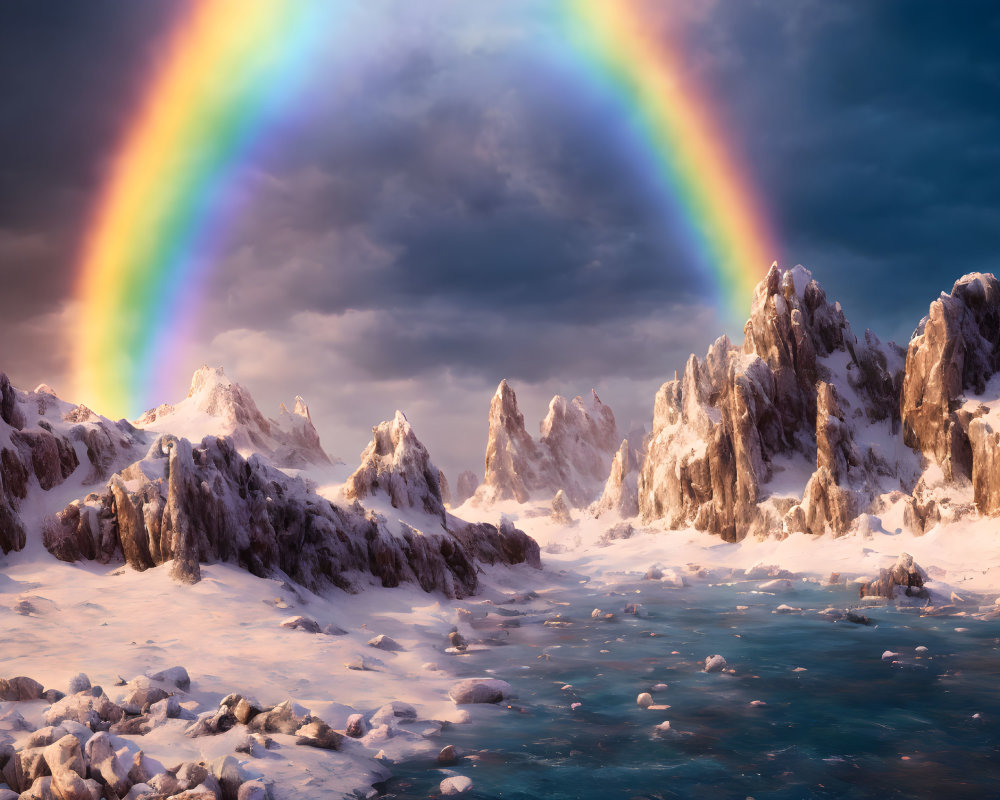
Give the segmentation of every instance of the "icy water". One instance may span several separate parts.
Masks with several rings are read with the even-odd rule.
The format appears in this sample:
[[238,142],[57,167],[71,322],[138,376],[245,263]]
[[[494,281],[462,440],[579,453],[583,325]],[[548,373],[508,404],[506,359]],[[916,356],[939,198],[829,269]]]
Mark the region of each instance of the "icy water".
[[[500,707],[474,707],[473,722],[444,729],[440,744],[454,744],[467,755],[451,770],[475,781],[470,798],[550,799],[591,798],[1000,798],[1000,623],[960,617],[923,617],[913,610],[866,609],[872,626],[830,621],[815,612],[830,605],[843,609],[857,605],[856,589],[795,582],[795,592],[777,596],[754,592],[759,582],[677,589],[647,582],[611,593],[579,587],[521,605],[501,607],[504,613],[530,608],[540,614],[521,617],[506,645],[452,660],[460,676],[494,675],[511,683],[518,698]],[[397,776],[383,788],[390,798],[424,798],[435,795],[445,773],[430,758],[393,767]],[[701,671],[706,655],[722,653],[735,674],[708,674]],[[636,696],[648,690],[666,710],[644,710],[636,705]],[[650,615],[643,619],[620,613],[630,602],[641,602]],[[542,620],[558,612],[573,623],[565,628],[542,626]],[[614,622],[591,620],[594,607],[617,614]],[[771,613],[781,603],[803,608],[802,613]],[[881,660],[885,649],[900,653],[897,664]],[[657,734],[656,724],[669,720],[671,731]]]

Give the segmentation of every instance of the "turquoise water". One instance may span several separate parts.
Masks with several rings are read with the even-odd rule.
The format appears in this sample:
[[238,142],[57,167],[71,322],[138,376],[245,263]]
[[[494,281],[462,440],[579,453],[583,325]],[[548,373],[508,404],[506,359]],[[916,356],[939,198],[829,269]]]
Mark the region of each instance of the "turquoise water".
[[[474,780],[473,798],[757,798],[1000,798],[1000,623],[959,617],[923,617],[913,610],[867,609],[872,626],[830,621],[815,612],[830,605],[843,609],[857,604],[856,590],[796,582],[795,592],[777,597],[753,592],[758,582],[676,589],[646,582],[616,593],[576,588],[504,610],[532,608],[504,646],[452,660],[460,676],[492,674],[511,683],[518,697],[505,708],[475,708],[472,723],[445,728],[440,744],[454,744],[467,755],[451,769]],[[435,794],[444,775],[431,758],[394,766],[395,777],[382,788],[390,798],[424,798]],[[735,674],[707,674],[701,671],[706,655],[722,653]],[[671,706],[661,711],[638,708],[635,697],[660,682],[668,687],[653,692],[654,702]],[[647,619],[622,615],[625,604],[640,601],[649,612]],[[558,612],[574,624],[564,628],[542,626],[541,620]],[[590,620],[593,608],[616,612],[614,622]],[[802,613],[772,614],[780,603],[803,608]],[[885,649],[900,653],[899,664],[881,660]],[[660,735],[653,728],[668,719],[671,731]]]

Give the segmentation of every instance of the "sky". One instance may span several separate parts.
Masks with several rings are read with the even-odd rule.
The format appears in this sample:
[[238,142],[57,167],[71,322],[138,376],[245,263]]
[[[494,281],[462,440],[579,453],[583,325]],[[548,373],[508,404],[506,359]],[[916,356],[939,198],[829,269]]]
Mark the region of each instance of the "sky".
[[[250,389],[265,414],[301,393],[306,399],[327,450],[353,465],[376,424],[401,408],[449,478],[467,468],[482,476],[490,398],[503,377],[516,389],[529,431],[535,432],[552,395],[597,392],[614,410],[623,432],[651,422],[654,391],[694,352],[700,355],[721,332],[740,339],[742,326],[721,309],[719,286],[691,252],[667,188],[657,184],[619,109],[567,65],[558,18],[545,3],[373,2],[358,4],[308,64],[308,77],[232,178],[241,211],[225,221],[221,246],[190,293],[193,327],[176,333],[177,366],[164,376],[172,402],[183,398],[191,374],[201,363],[217,364]],[[905,343],[930,302],[965,272],[997,270],[1000,228],[1000,6],[993,2],[768,0],[645,3],[651,30],[671,31],[687,78],[698,87],[773,234],[781,265],[804,264],[844,308],[854,327]],[[72,344],[90,320],[77,299],[81,250],[114,156],[145,94],[169,33],[189,4],[11,0],[0,7],[0,366],[23,389],[45,382],[72,402]]]

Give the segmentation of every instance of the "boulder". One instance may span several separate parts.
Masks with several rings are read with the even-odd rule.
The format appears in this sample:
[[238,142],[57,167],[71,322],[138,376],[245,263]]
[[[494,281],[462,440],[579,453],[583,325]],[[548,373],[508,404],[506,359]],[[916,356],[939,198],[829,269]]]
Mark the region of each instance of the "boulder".
[[120,761],[108,734],[103,732],[98,732],[88,742],[85,748],[85,753],[90,766],[90,774],[114,792],[117,796],[122,797],[127,793],[131,785],[129,777],[129,771]]
[[362,714],[356,713],[350,715],[346,722],[345,729],[345,733],[348,737],[355,738],[360,738],[367,733],[368,727]]
[[469,792],[473,789],[473,783],[470,778],[463,776],[452,776],[441,781],[439,789],[442,796],[449,796],[463,794]]
[[723,671],[728,665],[726,659],[722,656],[717,654],[706,657],[704,671],[710,673]]
[[19,676],[8,679],[0,678],[0,700],[13,701],[24,701],[41,699],[44,691],[43,685],[28,677]]
[[373,728],[384,724],[393,723],[399,721],[413,721],[417,719],[417,710],[411,705],[401,701],[393,701],[380,707],[370,718],[369,723]]
[[379,634],[367,642],[368,646],[385,651],[392,652],[398,652],[404,650],[402,646],[390,637],[384,634]]
[[307,721],[308,715],[303,709],[294,705],[291,700],[286,700],[274,708],[260,713],[252,717],[247,724],[249,730],[270,733],[276,733],[293,734]]
[[302,615],[287,618],[280,623],[281,627],[301,630],[310,633],[321,633],[321,626],[313,619]]
[[329,750],[339,750],[344,737],[332,729],[322,720],[312,720],[301,727],[296,733],[297,737],[295,744]]
[[501,680],[489,678],[471,678],[460,681],[452,686],[449,691],[449,695],[456,705],[486,703],[499,703],[511,694],[511,686],[506,682]]
[[149,676],[150,680],[170,684],[183,691],[189,691],[191,684],[191,680],[185,668],[181,666],[175,666],[170,668],[157,672]]
[[873,596],[893,600],[899,588],[906,596],[929,597],[923,584],[927,578],[926,572],[915,563],[912,556],[907,553],[902,553],[898,558],[892,568],[881,570],[878,578],[859,587],[859,597]]
[[83,750],[78,739],[71,734],[67,734],[44,748],[43,755],[46,763],[53,774],[61,770],[66,770],[74,772],[82,778],[86,777],[86,768],[83,757]]

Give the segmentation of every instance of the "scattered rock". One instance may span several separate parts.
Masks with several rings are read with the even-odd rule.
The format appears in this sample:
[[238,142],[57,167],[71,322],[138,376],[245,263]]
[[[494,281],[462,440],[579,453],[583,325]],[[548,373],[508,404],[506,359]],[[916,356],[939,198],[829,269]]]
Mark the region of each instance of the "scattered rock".
[[442,748],[437,757],[437,763],[443,766],[449,766],[458,762],[458,754],[455,746],[450,744]]
[[307,721],[308,715],[305,710],[294,705],[291,700],[287,700],[268,711],[264,711],[251,718],[247,725],[250,730],[271,733],[278,733],[293,734]]
[[191,684],[191,680],[185,668],[181,666],[175,666],[150,675],[149,678],[154,681],[169,683],[184,691],[189,691]]
[[296,744],[300,745],[329,750],[339,750],[344,737],[329,727],[324,721],[316,719],[303,725],[297,732]]
[[636,701],[638,706],[642,708],[649,708],[653,703],[653,699],[651,694],[645,692],[639,694]]
[[884,661],[893,660],[899,657],[900,655],[899,653],[887,650],[882,653],[881,659]]
[[42,698],[44,690],[43,685],[28,677],[20,676],[9,679],[0,678],[0,700],[13,701],[21,701],[36,700]]
[[363,715],[358,712],[349,716],[346,722],[345,728],[345,732],[348,737],[355,738],[360,738],[368,732],[368,728]]
[[914,596],[924,598],[929,597],[923,583],[927,580],[926,572],[915,563],[912,556],[907,553],[902,553],[892,568],[881,570],[878,578],[861,586],[859,590],[859,597],[881,597],[892,600],[898,587],[908,596]]
[[459,682],[453,685],[449,691],[449,696],[458,705],[484,703],[499,703],[511,694],[512,688],[506,681],[490,678],[471,678]]
[[293,616],[284,620],[280,623],[281,627],[292,629],[298,629],[310,633],[317,634],[321,632],[321,627],[315,620],[305,616]]
[[706,657],[704,671],[709,673],[720,672],[724,670],[728,665],[726,659],[722,656],[717,654]]
[[390,637],[384,634],[380,634],[368,641],[368,646],[388,652],[397,652],[405,650],[402,646]]
[[340,636],[347,635],[348,631],[345,630],[334,624],[327,624],[322,630],[323,634],[331,636]]
[[442,780],[439,788],[442,795],[447,796],[462,794],[471,791],[473,787],[473,783],[470,778],[463,776],[453,776]]

